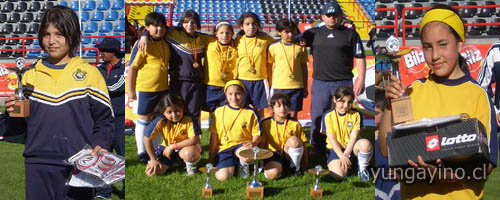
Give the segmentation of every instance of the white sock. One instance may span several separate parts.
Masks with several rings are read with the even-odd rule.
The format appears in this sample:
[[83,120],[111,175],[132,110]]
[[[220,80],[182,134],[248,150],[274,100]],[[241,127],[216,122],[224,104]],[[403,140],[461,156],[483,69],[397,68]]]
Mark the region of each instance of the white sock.
[[197,163],[200,161],[201,157],[199,159],[193,162],[190,162],[184,161],[186,165],[186,167],[196,167]]
[[144,132],[146,128],[149,124],[150,123],[145,121],[139,120],[137,120],[135,130],[135,134],[137,149],[137,154],[141,154],[141,153],[145,152],[144,141],[143,136],[144,138]]
[[299,171],[300,169],[300,164],[303,153],[304,150],[302,146],[301,146],[297,148],[288,148],[288,153],[291,159],[292,163],[291,162],[291,167],[296,167],[296,171]]
[[366,170],[367,166],[368,167],[370,159],[372,153],[370,152],[366,153],[362,152],[358,152],[358,157],[357,155],[358,160],[359,170],[361,171]]

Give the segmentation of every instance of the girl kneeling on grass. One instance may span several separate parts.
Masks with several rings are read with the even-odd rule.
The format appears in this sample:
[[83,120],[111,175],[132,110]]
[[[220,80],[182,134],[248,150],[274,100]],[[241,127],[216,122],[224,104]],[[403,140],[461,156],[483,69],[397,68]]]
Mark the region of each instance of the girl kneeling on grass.
[[360,130],[362,123],[361,114],[357,111],[352,109],[354,94],[351,88],[342,86],[335,91],[333,101],[334,105],[332,110],[326,113],[323,118],[321,133],[322,132],[327,134],[327,151],[328,158],[327,162],[329,170],[331,171],[334,178],[339,180],[344,179],[347,175],[348,171],[352,166],[351,160],[356,156],[358,159],[359,170],[357,175],[364,181],[369,181],[369,173],[367,169],[371,156],[372,146],[369,140],[365,139],[359,139]]
[[243,150],[250,149],[258,144],[260,140],[260,129],[257,114],[251,109],[244,106],[243,101],[243,97],[245,92],[245,88],[242,82],[238,80],[231,80],[226,83],[224,89],[228,104],[220,107],[215,110],[213,119],[211,122],[209,130],[211,134],[209,149],[209,162],[216,161],[216,166],[219,170],[214,174],[219,181],[223,181],[233,176],[234,172],[234,168],[237,164],[240,166],[239,171],[240,176],[247,178],[249,175],[249,163],[253,160],[242,157],[238,154]]
[[[155,119],[151,125],[152,131],[147,131],[144,137],[144,141],[147,153],[151,159],[148,163],[145,171],[146,175],[151,176],[161,175],[165,173],[170,166],[180,158],[186,163],[186,169],[188,177],[195,174],[196,170],[196,165],[200,159],[201,146],[200,143],[199,135],[201,135],[201,131],[197,123],[194,123],[190,117],[184,115],[184,103],[181,97],[171,93],[166,95],[159,101],[155,111],[162,114]],[[161,134],[162,140],[161,144],[156,149],[156,153],[152,142],[159,134]]]

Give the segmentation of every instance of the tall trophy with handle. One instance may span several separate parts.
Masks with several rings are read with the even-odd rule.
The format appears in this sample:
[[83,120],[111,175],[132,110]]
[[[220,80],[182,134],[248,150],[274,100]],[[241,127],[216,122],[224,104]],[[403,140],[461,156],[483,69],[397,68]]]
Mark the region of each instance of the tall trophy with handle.
[[17,98],[13,107],[15,109],[11,112],[9,112],[9,116],[12,117],[26,117],[30,115],[30,104],[29,100],[24,97],[24,91],[22,83],[22,77],[25,72],[30,69],[30,67],[26,67],[25,64],[25,59],[20,57],[16,59],[16,67],[7,68],[7,69],[15,72],[17,76],[18,87],[15,94]]

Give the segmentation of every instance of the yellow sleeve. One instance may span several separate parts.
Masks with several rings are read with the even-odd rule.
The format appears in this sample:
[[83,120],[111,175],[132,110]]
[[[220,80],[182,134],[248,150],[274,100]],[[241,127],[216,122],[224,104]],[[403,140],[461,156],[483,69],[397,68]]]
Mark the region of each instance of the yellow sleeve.
[[138,40],[132,49],[130,58],[129,63],[129,65],[131,68],[138,69],[142,67],[146,56],[146,52],[140,51],[138,48]]
[[155,138],[159,135],[158,134],[162,132],[163,127],[162,127],[159,125],[163,123],[163,119],[159,120],[150,136],[151,140],[157,139]]
[[306,136],[305,135],[305,134],[302,127],[298,121],[297,123],[297,133],[301,135],[300,136],[299,138],[300,138],[302,142],[306,143],[308,141]]
[[337,130],[334,128],[337,128],[333,122],[332,124],[332,119],[331,121],[329,115],[325,115],[325,119],[324,120],[327,132],[328,133],[330,133],[337,134],[335,130]]
[[268,50],[267,62],[271,64],[274,63],[274,57],[273,52],[270,46]]
[[193,124],[192,120],[190,121],[186,124],[188,132],[187,135],[188,133],[188,138],[191,138],[195,136]]
[[352,131],[353,130],[360,130],[360,114],[357,112],[356,111],[355,119],[353,127]]
[[257,114],[253,113],[251,119],[250,118],[251,122],[252,131],[251,129],[252,135],[253,136],[260,136],[261,134],[260,126],[256,115]]
[[490,134],[495,134],[491,132],[492,127],[490,126],[496,125],[495,119],[491,119],[491,115],[495,115],[495,110],[491,109],[489,100],[485,92],[482,92],[479,96],[476,106],[476,114],[479,121],[484,125],[488,141],[490,141]]

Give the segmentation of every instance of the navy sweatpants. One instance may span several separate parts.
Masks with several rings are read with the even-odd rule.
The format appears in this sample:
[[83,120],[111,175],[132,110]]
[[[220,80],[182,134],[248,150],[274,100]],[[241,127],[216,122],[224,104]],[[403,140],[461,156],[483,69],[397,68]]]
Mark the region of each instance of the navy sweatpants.
[[337,88],[341,86],[353,87],[352,80],[328,81],[324,81],[313,79],[311,90],[311,119],[312,123],[311,130],[311,142],[315,150],[320,151],[326,151],[326,135],[320,133],[322,117],[324,113],[332,108],[333,99],[334,93]]
[[51,199],[55,200],[66,199],[93,199],[93,188],[79,188],[66,186],[66,182],[70,175],[71,171],[71,167],[58,165],[25,163],[25,192],[27,200]]
[[199,123],[201,112],[201,106],[205,98],[204,87],[203,83],[199,82],[179,80],[175,80],[177,81],[172,81],[171,86],[171,91],[180,96],[184,101],[186,108],[187,112],[185,113],[193,119],[193,123]]

